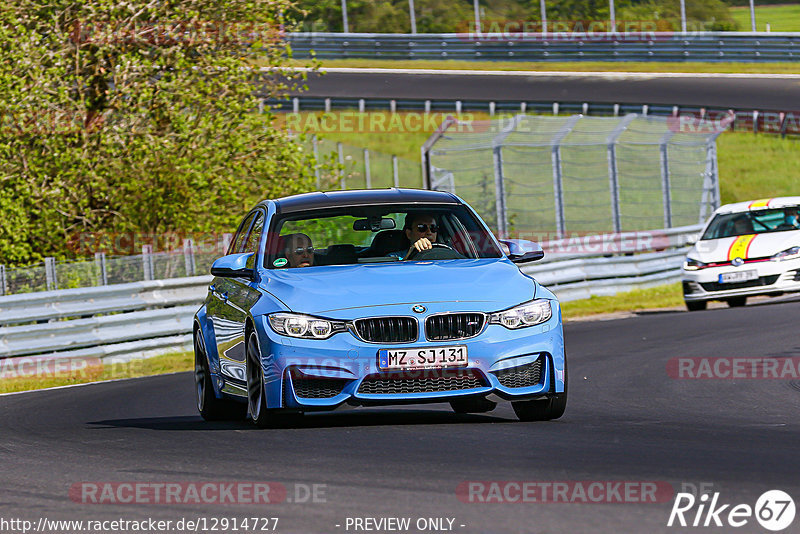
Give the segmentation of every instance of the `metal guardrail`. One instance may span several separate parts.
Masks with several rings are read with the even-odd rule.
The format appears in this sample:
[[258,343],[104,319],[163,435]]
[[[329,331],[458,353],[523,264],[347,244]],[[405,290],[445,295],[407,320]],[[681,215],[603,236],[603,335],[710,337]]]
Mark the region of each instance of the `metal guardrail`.
[[692,119],[686,126],[705,129],[727,116],[734,116],[729,130],[795,136],[800,135],[800,111],[787,111],[719,108],[703,106],[689,106],[622,103],[623,104],[572,101],[548,102],[505,100],[469,100],[361,98],[296,96],[289,100],[267,99],[265,103],[280,112],[293,112],[355,110],[362,112],[386,111],[397,112],[456,113],[485,112],[490,115],[523,113],[538,114],[581,114],[587,116],[623,116],[632,112],[648,116],[683,117]]
[[[56,359],[86,358],[116,362],[172,350],[190,350],[192,345],[192,316],[206,296],[211,275],[185,278],[53,291],[0,297],[0,359],[10,362],[33,357]],[[553,290],[564,301],[602,295],[679,280],[681,263],[688,243],[696,237],[699,226],[651,232],[652,240],[641,238],[643,233],[574,238],[544,244],[554,254],[543,262],[524,266],[522,270]],[[571,251],[559,257],[558,248],[582,241],[586,250]],[[604,243],[606,247],[600,251],[588,250],[584,243]],[[597,255],[611,251],[614,255],[604,257]]]
[[392,34],[341,33],[296,33],[288,35],[295,58],[309,57],[313,53],[319,59],[366,58],[407,59],[494,60],[535,61],[646,61],[763,62],[800,60],[800,33],[744,32],[650,32],[606,33],[576,32],[522,33],[512,31],[504,33]]

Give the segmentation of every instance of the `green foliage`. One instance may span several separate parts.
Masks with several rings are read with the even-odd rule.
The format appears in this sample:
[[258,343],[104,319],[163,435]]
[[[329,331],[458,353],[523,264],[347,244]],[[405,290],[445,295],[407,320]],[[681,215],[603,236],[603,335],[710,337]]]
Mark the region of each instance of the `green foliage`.
[[[699,0],[685,3],[688,31],[735,31],[739,29],[729,10],[728,5],[722,0]],[[620,11],[620,18],[627,20],[652,21],[659,23],[659,29],[679,31],[681,27],[680,0],[648,0],[625,8]]]
[[0,6],[0,168],[0,264],[32,263],[44,256],[71,257],[68,244],[81,232],[144,233],[232,231],[244,211],[260,199],[312,189],[312,158],[282,130],[272,127],[272,113],[258,115],[253,86],[258,83],[261,95],[279,96],[302,81],[304,75],[290,72],[283,82],[247,67],[258,57],[261,66],[281,67],[289,55],[280,31],[291,28],[295,11],[290,0],[181,0],[136,5],[105,0],[20,0]]

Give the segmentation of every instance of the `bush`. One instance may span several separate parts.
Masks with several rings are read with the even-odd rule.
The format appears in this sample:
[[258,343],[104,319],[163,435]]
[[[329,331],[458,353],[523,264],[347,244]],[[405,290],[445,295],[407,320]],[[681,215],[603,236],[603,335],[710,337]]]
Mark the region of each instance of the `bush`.
[[104,0],[20,0],[0,6],[0,129],[0,263],[17,264],[36,262],[43,256],[71,257],[70,242],[81,232],[162,234],[168,232],[233,231],[243,212],[260,199],[308,190],[313,186],[312,158],[282,130],[272,127],[272,114],[257,115],[258,103],[253,89],[257,84],[262,95],[278,96],[303,80],[300,74],[289,74],[284,82],[246,67],[256,59],[272,68],[284,65],[289,55],[281,32],[292,27],[293,4],[286,0],[254,3],[242,0],[181,0],[143,4],[115,3]]

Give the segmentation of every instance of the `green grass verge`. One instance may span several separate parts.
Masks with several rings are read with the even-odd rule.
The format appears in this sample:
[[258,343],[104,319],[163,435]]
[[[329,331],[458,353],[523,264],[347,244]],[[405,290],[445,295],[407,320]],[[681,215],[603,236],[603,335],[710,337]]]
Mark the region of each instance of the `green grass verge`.
[[[192,352],[176,352],[145,359],[137,359],[126,363],[110,364],[84,368],[73,373],[64,373],[66,376],[46,377],[16,377],[0,379],[0,393],[8,393],[31,390],[118,379],[141,377],[155,375],[192,370],[194,366],[194,357]],[[10,373],[6,370],[6,377]]]
[[[785,4],[781,5],[772,5],[756,6],[755,10],[756,26],[757,31],[766,31],[766,25],[770,24],[770,31],[775,32],[795,32],[800,31],[800,4]],[[750,31],[751,25],[750,10],[748,6],[742,7],[734,7],[730,8],[731,15],[738,24],[741,31]]]
[[[340,60],[323,60],[321,69],[338,67],[361,68],[437,69],[442,70],[476,70],[521,71],[608,72],[633,72],[662,73],[673,72],[696,73],[748,73],[783,74],[800,73],[800,64],[795,62],[746,63],[732,62],[709,63],[703,62],[601,62],[597,61],[575,62],[482,61],[450,60],[398,60],[376,59],[344,59]],[[294,64],[301,66],[303,62],[295,60]],[[749,13],[746,29],[749,27]]]
[[680,307],[684,305],[681,284],[676,283],[622,293],[612,296],[594,296],[590,298],[562,303],[562,317],[566,320],[593,315],[626,311]]

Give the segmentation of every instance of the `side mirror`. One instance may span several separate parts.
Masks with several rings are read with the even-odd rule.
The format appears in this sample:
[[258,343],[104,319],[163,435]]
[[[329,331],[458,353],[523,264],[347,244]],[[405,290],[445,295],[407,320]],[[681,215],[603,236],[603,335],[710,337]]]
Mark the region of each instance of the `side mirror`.
[[515,239],[511,240],[498,240],[509,248],[507,256],[513,263],[524,263],[541,260],[544,256],[544,252],[539,244],[526,240]]
[[211,274],[218,277],[239,278],[239,277],[251,280],[255,280],[255,269],[248,267],[248,262],[255,254],[254,253],[242,253],[226,255],[214,261],[211,268]]

